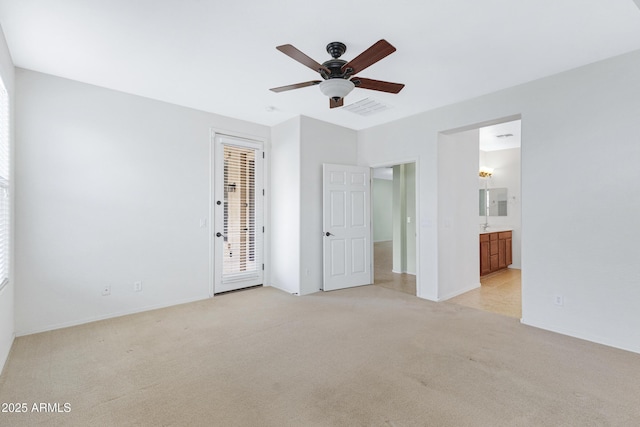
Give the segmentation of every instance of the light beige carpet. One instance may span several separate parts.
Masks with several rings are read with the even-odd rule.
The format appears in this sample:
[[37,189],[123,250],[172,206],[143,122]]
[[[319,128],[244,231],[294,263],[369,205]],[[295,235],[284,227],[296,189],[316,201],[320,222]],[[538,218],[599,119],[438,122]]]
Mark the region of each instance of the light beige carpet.
[[1,426],[479,426],[640,426],[640,355],[606,347],[524,326],[514,319],[448,303],[434,303],[376,286],[366,287],[295,297],[268,287],[219,296],[213,299],[20,338],[17,339],[0,381],[0,402],[47,402],[70,403],[71,413],[0,414]]

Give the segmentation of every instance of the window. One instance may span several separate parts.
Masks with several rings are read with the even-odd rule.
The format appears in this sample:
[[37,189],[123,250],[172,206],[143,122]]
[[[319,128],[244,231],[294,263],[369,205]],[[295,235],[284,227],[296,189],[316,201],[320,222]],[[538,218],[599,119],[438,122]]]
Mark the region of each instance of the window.
[[9,193],[10,187],[10,157],[9,134],[9,100],[7,92],[1,80],[0,81],[0,290],[4,288],[9,281],[10,236],[10,197]]

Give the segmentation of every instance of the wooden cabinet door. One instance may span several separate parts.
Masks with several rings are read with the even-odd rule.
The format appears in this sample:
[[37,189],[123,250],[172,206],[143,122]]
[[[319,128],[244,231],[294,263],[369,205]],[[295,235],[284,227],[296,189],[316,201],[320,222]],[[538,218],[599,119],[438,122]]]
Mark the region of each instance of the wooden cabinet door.
[[503,232],[487,233],[480,235],[480,275],[482,276],[507,267],[512,263],[512,231]]
[[498,268],[504,268],[507,266],[506,247],[506,241],[505,239],[502,239],[498,240]]
[[493,255],[498,255],[498,234],[496,233],[489,233],[488,236],[489,236],[490,244],[490,255],[495,256]]
[[490,245],[490,270],[491,272],[495,271],[499,269],[499,248],[498,233],[489,233]]
[[485,275],[491,272],[490,258],[489,249],[489,243],[488,239],[485,241],[480,240],[480,276]]
[[491,272],[495,271],[499,269],[499,258],[498,254],[494,255],[491,255],[490,260],[490,266]]

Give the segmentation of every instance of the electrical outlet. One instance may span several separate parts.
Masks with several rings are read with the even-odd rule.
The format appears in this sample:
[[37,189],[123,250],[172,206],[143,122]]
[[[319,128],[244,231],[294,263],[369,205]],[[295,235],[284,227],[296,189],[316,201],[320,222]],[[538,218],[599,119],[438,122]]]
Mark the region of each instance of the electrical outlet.
[[564,299],[563,295],[555,295],[554,301],[555,305],[559,306],[563,306],[564,304]]
[[102,296],[107,296],[111,295],[111,285],[105,285],[102,290]]
[[142,292],[142,283],[141,281],[138,281],[134,282],[134,292]]

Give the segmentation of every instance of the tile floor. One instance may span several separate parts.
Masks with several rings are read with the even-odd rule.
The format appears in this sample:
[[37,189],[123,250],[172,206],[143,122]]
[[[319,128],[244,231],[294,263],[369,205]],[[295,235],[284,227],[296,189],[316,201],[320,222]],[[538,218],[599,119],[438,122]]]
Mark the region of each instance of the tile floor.
[[521,300],[521,271],[518,269],[506,269],[481,277],[481,287],[465,293],[448,300],[448,302],[466,306],[500,314],[520,319],[522,315]]
[[[521,306],[521,275],[519,269],[505,269],[480,278],[481,287],[448,300],[448,302],[496,313],[520,319],[522,315]],[[392,241],[374,243],[374,284],[380,286],[416,296],[416,276],[405,273],[401,274],[392,272],[393,259],[392,254]]]

